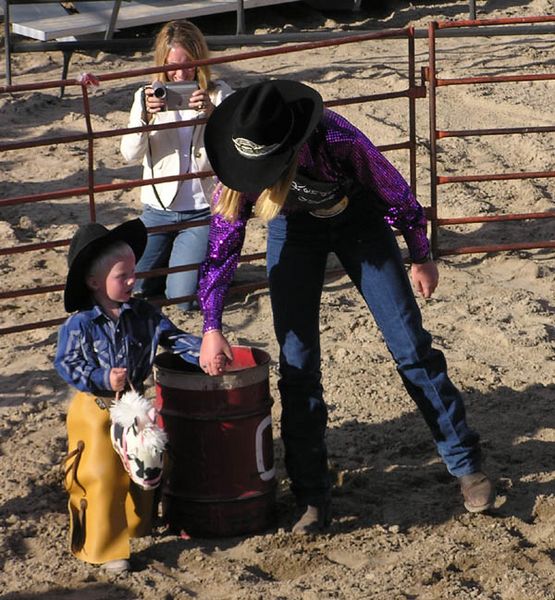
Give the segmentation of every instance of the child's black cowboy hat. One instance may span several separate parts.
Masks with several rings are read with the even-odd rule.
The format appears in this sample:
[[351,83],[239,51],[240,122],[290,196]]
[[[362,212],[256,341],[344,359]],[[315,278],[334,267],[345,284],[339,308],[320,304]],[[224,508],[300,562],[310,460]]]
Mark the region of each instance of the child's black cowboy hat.
[[298,150],[308,138],[319,122],[323,111],[322,97],[317,91],[299,82],[287,80],[270,80],[237,90],[216,107],[210,117],[205,129],[205,147],[212,167],[218,177],[227,187],[242,192],[259,192],[277,182],[293,160]]
[[67,312],[86,309],[91,306],[90,292],[86,284],[86,277],[89,266],[92,260],[113,243],[120,241],[126,242],[134,252],[137,262],[142,255],[146,246],[147,236],[146,228],[140,219],[135,219],[126,222],[110,230],[98,223],[90,223],[79,227],[71,242],[68,253],[68,264],[69,268],[64,291],[64,305]]

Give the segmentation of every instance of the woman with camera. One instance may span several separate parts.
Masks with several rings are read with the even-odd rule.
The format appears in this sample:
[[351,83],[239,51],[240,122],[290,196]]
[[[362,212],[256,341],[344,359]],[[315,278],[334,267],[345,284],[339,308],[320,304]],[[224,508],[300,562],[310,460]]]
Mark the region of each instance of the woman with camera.
[[[185,20],[168,22],[157,35],[154,48],[155,65],[180,64],[175,70],[160,73],[152,84],[136,91],[127,127],[167,123],[207,118],[219,103],[233,91],[221,80],[211,80],[210,66],[187,67],[186,63],[208,58],[209,52],[204,36],[194,24]],[[143,179],[148,179],[209,171],[211,167],[204,146],[204,124],[148,132],[132,133],[122,136],[121,153],[126,161],[143,160]],[[206,220],[210,213],[209,205],[215,183],[213,176],[141,186],[142,220],[147,228]],[[146,249],[136,268],[138,272],[167,267],[177,267],[201,262],[205,258],[208,235],[208,224],[160,232],[149,232]],[[137,280],[135,293],[148,298],[165,293],[167,298],[178,298],[196,293],[197,269],[172,273],[166,276]],[[191,309],[191,301],[183,301],[178,306],[184,310]]]

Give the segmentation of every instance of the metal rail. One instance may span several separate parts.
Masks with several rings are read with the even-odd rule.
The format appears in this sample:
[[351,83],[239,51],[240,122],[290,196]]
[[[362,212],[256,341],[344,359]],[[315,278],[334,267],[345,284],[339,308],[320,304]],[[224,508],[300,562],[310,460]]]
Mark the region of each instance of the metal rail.
[[[433,22],[429,24],[428,33],[429,60],[428,67],[423,70],[422,77],[428,83],[429,99],[430,176],[431,180],[430,195],[431,244],[434,257],[466,253],[492,252],[511,250],[555,247],[555,240],[542,240],[535,242],[517,242],[510,244],[488,244],[473,246],[463,246],[456,248],[440,248],[438,234],[440,226],[474,223],[518,221],[555,218],[555,212],[549,211],[541,213],[517,214],[506,214],[449,218],[440,218],[438,214],[438,189],[439,185],[459,183],[550,178],[555,177],[555,169],[537,172],[518,172],[447,176],[438,174],[438,140],[449,137],[460,138],[515,134],[528,135],[555,131],[555,126],[504,128],[453,130],[448,131],[437,129],[437,88],[455,85],[472,85],[484,83],[497,84],[513,82],[517,83],[555,80],[555,73],[523,74],[453,78],[439,78],[437,66],[437,34],[441,31],[459,29],[465,30],[486,27],[491,30],[493,26],[510,26],[528,24],[543,24],[555,22],[555,16],[540,17],[472,20],[467,21]],[[496,34],[494,29],[490,35]]]
[[[555,33],[555,16],[508,19],[430,23],[428,30],[429,65],[421,74],[429,92],[430,170],[431,177],[430,206],[425,209],[431,224],[432,249],[436,257],[452,255],[555,247],[555,240],[441,248],[438,243],[438,231],[440,227],[461,224],[539,220],[554,218],[555,212],[465,216],[444,219],[438,215],[438,186],[446,184],[532,178],[550,178],[555,175],[553,171],[444,176],[437,173],[438,141],[449,137],[461,138],[518,134],[523,135],[554,132],[555,126],[449,130],[437,129],[437,88],[452,85],[474,85],[478,83],[496,83],[554,80],[554,73],[484,77],[438,78],[436,53],[437,37],[549,34]],[[95,131],[92,125],[87,86],[79,81],[65,79],[40,83],[0,87],[0,93],[14,93],[73,85],[81,86],[86,133],[24,141],[0,143],[0,152],[87,140],[88,168],[87,186],[1,199],[0,207],[87,195],[91,221],[96,219],[95,194],[175,180],[184,180],[213,174],[208,172],[106,184],[96,184],[94,178],[94,142],[99,139],[140,131],[153,131],[197,124],[200,120],[127,129]],[[380,146],[380,151],[409,150],[411,188],[416,192],[416,99],[425,97],[427,91],[424,85],[415,85],[415,38],[425,36],[412,28],[357,34],[326,35],[315,41],[291,46],[246,52],[194,62],[195,65],[227,63],[350,43],[403,37],[408,40],[408,88],[397,92],[325,100],[329,107],[407,97],[409,105],[409,141]],[[0,249],[0,256],[68,246],[70,240],[58,240]],[[164,67],[153,67],[98,76],[99,81],[113,81],[175,69],[175,64]],[[0,300],[62,291],[63,284],[0,292]],[[59,325],[65,318],[60,318],[0,328],[0,335]],[[267,281],[263,280],[231,287],[230,293],[244,293],[266,287]],[[153,276],[195,269],[198,264],[150,271],[138,275]],[[205,221],[191,224],[150,228],[150,232],[204,225]],[[241,262],[261,260],[265,257],[264,252],[241,256]],[[192,299],[188,296],[170,300],[159,299],[155,302],[162,306]],[[280,34],[281,43],[286,39],[286,34]],[[332,271],[333,275],[343,272],[339,269]]]
[[[94,178],[94,142],[99,139],[118,136],[139,131],[154,131],[194,125],[202,123],[200,119],[175,123],[129,128],[95,131],[92,125],[87,83],[71,79],[0,87],[0,93],[14,93],[69,86],[80,86],[83,99],[83,110],[86,126],[86,133],[65,136],[45,137],[33,140],[0,143],[0,152],[35,148],[47,145],[86,141],[88,159],[87,186],[68,188],[43,193],[23,195],[0,199],[0,209],[4,207],[87,195],[90,221],[96,221],[95,194],[178,180],[184,180],[213,175],[211,171],[167,177],[133,180],[120,183],[97,184]],[[381,151],[409,150],[410,180],[412,188],[416,194],[416,152],[415,103],[417,98],[425,97],[425,87],[415,84],[414,28],[408,28],[375,32],[305,43],[287,47],[259,50],[191,62],[192,65],[217,64],[234,62],[286,53],[299,52],[325,47],[374,40],[404,37],[408,40],[408,53],[407,66],[409,87],[401,91],[327,100],[325,104],[330,107],[401,98],[408,98],[409,137],[408,141],[378,146]],[[64,286],[57,284],[45,286],[4,291],[0,293],[0,300],[26,297],[62,291]],[[0,256],[69,246],[70,240],[65,239],[0,249]],[[175,69],[175,64],[163,67],[152,67],[97,76],[99,82],[125,79]],[[0,335],[59,325],[65,318],[60,318],[0,328]],[[152,277],[170,273],[197,269],[199,264],[152,270],[138,275]],[[232,286],[230,294],[243,293],[248,290],[267,287],[267,279],[256,282]],[[205,225],[206,220],[188,224],[179,224],[153,228],[149,228],[149,232],[176,230]],[[265,258],[265,252],[241,256],[240,262],[251,262]],[[193,299],[189,296],[170,300],[158,299],[154,302],[162,306]]]

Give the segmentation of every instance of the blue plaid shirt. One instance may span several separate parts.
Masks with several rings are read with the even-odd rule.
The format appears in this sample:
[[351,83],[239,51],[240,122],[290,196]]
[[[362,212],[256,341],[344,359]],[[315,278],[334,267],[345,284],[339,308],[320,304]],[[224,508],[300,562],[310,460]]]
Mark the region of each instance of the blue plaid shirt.
[[66,382],[80,390],[97,395],[108,395],[113,393],[109,381],[110,369],[117,367],[127,368],[128,377],[135,388],[142,389],[142,384],[151,372],[157,349],[159,345],[179,355],[188,362],[198,365],[201,338],[185,333],[177,327],[155,307],[144,300],[132,299],[127,303],[123,303],[119,319],[115,322],[106,315],[97,304],[91,309],[81,311],[69,317],[59,330],[58,343],[54,364],[59,374]]

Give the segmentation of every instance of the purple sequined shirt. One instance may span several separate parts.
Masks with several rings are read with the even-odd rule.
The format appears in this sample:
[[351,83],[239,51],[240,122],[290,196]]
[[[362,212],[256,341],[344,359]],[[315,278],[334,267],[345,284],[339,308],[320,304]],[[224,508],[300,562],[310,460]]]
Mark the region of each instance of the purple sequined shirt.
[[[400,231],[405,239],[411,258],[416,261],[422,260],[429,253],[429,244],[426,233],[426,220],[423,209],[412,193],[408,184],[396,169],[376,148],[365,135],[344,118],[329,110],[325,110],[318,128],[324,132],[325,141],[316,148],[306,142],[299,151],[299,165],[307,175],[317,180],[328,182],[342,181],[345,176],[356,182],[359,188],[370,190],[368,202],[375,201],[377,195],[382,201],[381,209],[385,211],[384,220]],[[230,223],[219,215],[214,215],[211,222],[207,257],[200,269],[198,299],[205,318],[203,331],[221,328],[225,297],[233,277],[243,245],[247,220],[257,196],[253,194],[244,194],[242,210],[237,221]],[[218,201],[218,191],[214,200]]]

